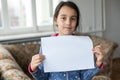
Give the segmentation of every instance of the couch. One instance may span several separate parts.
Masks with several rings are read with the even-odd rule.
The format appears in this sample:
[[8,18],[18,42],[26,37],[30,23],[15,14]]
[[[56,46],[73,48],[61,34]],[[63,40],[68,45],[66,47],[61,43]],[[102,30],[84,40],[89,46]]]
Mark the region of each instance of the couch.
[[[33,55],[39,53],[40,43],[40,41],[30,41],[32,42],[28,41],[30,42],[24,43],[7,44],[1,44],[0,47],[0,80],[34,80],[30,74],[29,73],[27,69],[28,66],[30,62]],[[104,64],[103,62],[104,66],[104,69],[100,72],[94,77],[93,78],[92,80],[109,80],[112,78],[110,77],[112,73],[111,69],[112,67],[112,60],[114,52],[118,45],[115,43],[111,41],[109,41],[100,37],[92,35],[91,36],[89,35],[93,42],[93,44],[94,46],[98,44],[103,45],[101,46],[105,49],[105,53]],[[86,36],[85,34],[84,36]]]

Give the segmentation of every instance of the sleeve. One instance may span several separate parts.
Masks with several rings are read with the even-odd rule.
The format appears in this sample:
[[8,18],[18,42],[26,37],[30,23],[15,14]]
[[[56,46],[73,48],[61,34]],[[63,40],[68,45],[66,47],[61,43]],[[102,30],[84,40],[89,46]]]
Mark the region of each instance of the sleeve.
[[81,80],[91,80],[93,76],[94,77],[100,70],[99,68],[93,68],[95,69],[91,69],[81,70],[80,73]]
[[102,62],[101,65],[99,67],[100,70],[103,70],[104,68],[104,64]]
[[41,64],[36,71],[33,72],[31,69],[31,66],[29,64],[28,69],[29,73],[33,76],[35,80],[48,80],[49,76],[49,73],[44,73],[43,66],[42,64]]

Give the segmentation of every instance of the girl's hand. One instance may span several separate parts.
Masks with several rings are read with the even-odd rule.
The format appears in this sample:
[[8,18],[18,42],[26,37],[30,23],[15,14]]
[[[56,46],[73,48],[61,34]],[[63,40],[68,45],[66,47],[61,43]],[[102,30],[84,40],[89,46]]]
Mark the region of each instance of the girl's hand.
[[103,48],[99,45],[98,45],[94,47],[93,50],[94,53],[96,57],[96,65],[99,66],[103,63],[103,60],[105,52]]
[[37,68],[43,61],[45,58],[45,56],[43,55],[37,54],[33,56],[32,55],[31,65],[30,63],[31,69],[33,72],[37,69]]

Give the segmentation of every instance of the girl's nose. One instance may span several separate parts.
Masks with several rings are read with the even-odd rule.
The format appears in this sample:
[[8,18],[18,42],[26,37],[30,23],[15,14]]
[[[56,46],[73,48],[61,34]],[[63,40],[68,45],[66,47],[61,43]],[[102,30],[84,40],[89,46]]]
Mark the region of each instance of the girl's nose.
[[66,22],[67,25],[70,25],[71,24],[71,20],[69,19],[67,19]]

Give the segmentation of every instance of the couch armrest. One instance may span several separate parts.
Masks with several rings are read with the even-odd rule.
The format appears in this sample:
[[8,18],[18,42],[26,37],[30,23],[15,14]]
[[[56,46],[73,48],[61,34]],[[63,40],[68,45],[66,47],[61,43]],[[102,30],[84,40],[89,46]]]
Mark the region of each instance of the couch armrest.
[[1,45],[0,46],[0,77],[1,79],[0,80],[31,80],[22,70],[18,64],[17,64],[16,60],[12,57],[11,53],[7,50]]
[[33,78],[29,72],[28,71],[28,66],[31,60],[32,56],[39,53],[40,45],[39,43],[35,44],[31,42],[32,43],[27,44],[29,43],[23,43],[25,44],[20,43],[16,44],[7,44],[3,45],[4,48],[8,50],[17,62],[25,73],[26,74],[31,78]]

